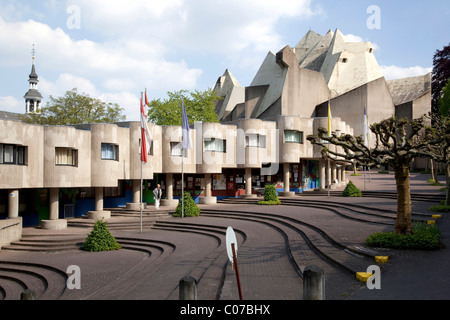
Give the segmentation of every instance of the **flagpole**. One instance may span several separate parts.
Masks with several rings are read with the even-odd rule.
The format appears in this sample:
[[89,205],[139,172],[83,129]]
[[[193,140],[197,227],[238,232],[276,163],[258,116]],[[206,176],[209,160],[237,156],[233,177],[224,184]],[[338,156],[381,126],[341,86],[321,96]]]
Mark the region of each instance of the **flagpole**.
[[[140,160],[141,164],[140,179],[140,233],[142,233],[142,205],[143,197],[142,193],[143,177],[143,162],[141,158]],[[141,103],[143,98],[143,93],[141,91]],[[140,143],[142,145],[142,140],[141,138]],[[142,153],[142,146],[141,147],[140,149]],[[141,130],[142,132],[142,129]]]
[[182,164],[182,196],[181,194],[182,200],[182,218],[184,218],[184,149],[182,146],[181,150]]
[[[327,184],[328,182],[328,197],[330,197],[331,181],[331,176],[332,174],[330,164],[330,158],[328,154],[328,166],[327,170],[328,178]],[[329,96],[328,103],[328,135],[330,138],[331,134],[331,109],[330,102],[330,98]]]

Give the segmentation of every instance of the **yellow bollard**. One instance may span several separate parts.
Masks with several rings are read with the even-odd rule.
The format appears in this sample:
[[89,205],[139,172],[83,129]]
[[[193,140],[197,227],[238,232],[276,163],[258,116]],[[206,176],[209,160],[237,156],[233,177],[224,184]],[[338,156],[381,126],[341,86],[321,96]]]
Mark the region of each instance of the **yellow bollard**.
[[375,261],[378,263],[385,263],[387,262],[389,257],[387,256],[375,256]]
[[368,278],[372,275],[372,273],[362,272],[358,272],[356,273],[356,277],[359,281],[363,282],[367,282]]

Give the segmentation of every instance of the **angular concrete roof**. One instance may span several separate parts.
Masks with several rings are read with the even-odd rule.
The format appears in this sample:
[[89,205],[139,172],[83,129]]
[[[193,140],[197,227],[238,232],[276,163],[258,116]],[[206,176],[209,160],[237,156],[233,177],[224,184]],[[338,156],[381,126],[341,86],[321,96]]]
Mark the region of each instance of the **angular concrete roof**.
[[381,70],[373,54],[373,45],[369,42],[348,42],[340,30],[336,28],[335,32],[329,30],[327,34],[323,37],[310,30],[299,42],[293,49],[299,61],[301,67],[322,73],[329,86],[329,88],[338,94],[342,94],[362,85],[379,78],[383,77]]
[[227,68],[223,75],[219,77],[213,90],[218,92],[219,96],[223,97],[223,100],[219,101],[217,105],[215,110],[218,115],[219,119],[221,119],[231,112],[236,105],[245,101],[245,90],[239,83],[231,72]]
[[390,91],[393,99],[396,106],[413,100],[423,95],[431,90],[431,73],[421,76],[412,77],[390,80],[386,82]]

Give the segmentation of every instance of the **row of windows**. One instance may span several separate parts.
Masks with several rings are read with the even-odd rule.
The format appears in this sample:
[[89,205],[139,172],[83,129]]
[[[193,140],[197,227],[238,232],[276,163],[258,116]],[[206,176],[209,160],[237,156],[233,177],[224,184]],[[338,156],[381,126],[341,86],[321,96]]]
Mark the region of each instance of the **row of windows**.
[[18,145],[8,144],[0,144],[0,164],[7,164],[26,165],[26,159],[27,147]]
[[[26,165],[27,147],[23,146],[8,144],[0,144],[0,164],[9,164]],[[78,150],[71,148],[55,147],[55,165],[64,166],[78,166]],[[101,143],[101,159],[119,161],[119,145],[108,143]],[[204,140],[204,151],[215,152],[226,152],[226,140],[217,138],[209,138]],[[245,137],[246,147],[253,147],[266,148],[266,136],[258,134],[247,134]],[[303,144],[303,132],[292,130],[284,130],[284,142],[289,143],[298,143]],[[181,156],[182,150],[180,142],[170,142],[171,152],[171,156]],[[153,143],[147,154],[153,155]],[[187,150],[183,150],[184,156],[187,157]]]

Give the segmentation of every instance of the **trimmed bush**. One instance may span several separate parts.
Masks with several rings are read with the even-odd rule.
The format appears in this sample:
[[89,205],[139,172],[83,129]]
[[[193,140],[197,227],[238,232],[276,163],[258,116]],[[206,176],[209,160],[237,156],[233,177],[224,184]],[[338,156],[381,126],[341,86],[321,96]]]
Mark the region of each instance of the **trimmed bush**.
[[445,205],[445,200],[442,200],[439,205],[435,205],[429,208],[430,211],[437,212],[450,212],[450,205]]
[[349,181],[349,182],[344,190],[342,195],[345,197],[360,197],[362,196],[362,192],[351,182],[353,181]]
[[[189,192],[185,192],[184,195],[184,216],[187,217],[191,217],[198,216],[200,213],[200,209],[195,202],[191,196]],[[182,216],[182,202],[180,198],[180,201],[173,216],[180,217]]]
[[94,252],[108,251],[113,250],[117,250],[122,247],[111,234],[107,227],[107,222],[102,220],[97,220],[94,225],[93,229],[85,241],[82,246],[82,250]]
[[276,189],[274,185],[266,185],[265,188],[264,196],[264,200],[258,201],[258,204],[265,205],[277,205],[281,204],[281,202],[278,197],[276,191]]
[[437,227],[434,225],[419,224],[413,227],[413,232],[410,234],[397,234],[395,231],[382,233],[375,233],[369,236],[366,240],[366,244],[371,247],[398,249],[428,250],[430,250],[441,248],[440,237],[441,235]]

